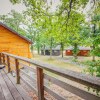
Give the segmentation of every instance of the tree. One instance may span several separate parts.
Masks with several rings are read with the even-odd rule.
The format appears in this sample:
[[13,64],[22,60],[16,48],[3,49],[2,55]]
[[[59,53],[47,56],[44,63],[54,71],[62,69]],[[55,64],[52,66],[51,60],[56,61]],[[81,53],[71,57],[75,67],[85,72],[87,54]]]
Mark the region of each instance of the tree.
[[[45,36],[48,40],[48,44],[50,47],[50,54],[52,57],[52,48],[53,40],[61,44],[62,50],[63,53],[64,46],[67,41],[67,39],[71,39],[68,37],[74,37],[72,38],[74,45],[74,47],[77,48],[78,42],[80,37],[79,33],[80,25],[83,23],[80,21],[84,20],[81,18],[85,17],[79,12],[79,9],[81,9],[80,11],[84,8],[88,1],[86,0],[76,0],[78,1],[72,0],[62,0],[60,1],[61,5],[59,5],[57,10],[54,12],[50,12],[50,8],[52,4],[52,0],[51,1],[49,5],[48,0],[47,1],[35,0],[24,0],[26,6],[28,8],[26,12],[30,17],[31,15],[32,21],[33,19],[34,24],[33,26],[38,30],[40,34],[38,34],[37,37],[36,42],[37,40],[37,47],[39,47],[41,42],[40,36]],[[23,1],[23,0],[11,0],[12,3],[18,3],[22,1]],[[76,57],[77,50],[73,50],[75,51],[75,55]],[[45,34],[43,35],[39,35],[41,34]],[[62,56],[63,58],[63,54],[62,52]],[[77,17],[81,16],[80,17],[80,18]],[[54,24],[57,23],[57,25]],[[43,37],[42,40],[44,39],[45,40]],[[70,44],[72,43],[70,42],[69,42]]]
[[100,1],[98,0],[99,1],[95,0],[94,4],[92,8],[91,15],[91,20],[90,25],[91,27],[92,25],[91,30],[90,34],[91,32],[90,36],[92,45],[91,44],[92,48],[92,57],[93,55],[92,61],[95,61],[95,56],[99,56],[99,54],[100,46],[99,48],[100,42],[100,37],[99,39],[100,35],[100,11],[99,13],[100,9],[100,6],[99,8],[100,4]]
[[21,27],[21,25],[24,25],[22,23],[24,22],[24,18],[22,14],[19,13],[14,10],[11,11],[11,12],[6,15],[2,15],[0,16],[0,20],[5,24],[6,24],[17,32],[25,36],[26,34],[25,29],[24,31]]

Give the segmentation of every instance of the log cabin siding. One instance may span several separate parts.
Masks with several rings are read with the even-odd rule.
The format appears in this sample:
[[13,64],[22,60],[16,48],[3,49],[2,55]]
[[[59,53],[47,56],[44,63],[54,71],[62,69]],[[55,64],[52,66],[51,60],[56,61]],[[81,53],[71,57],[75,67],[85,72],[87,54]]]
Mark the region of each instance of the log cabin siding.
[[9,30],[5,27],[1,25],[0,26],[0,52],[7,52],[12,54],[16,54],[16,55],[30,58],[31,57],[30,48],[29,50],[30,46],[30,42],[22,38],[16,34],[15,34],[11,31]]

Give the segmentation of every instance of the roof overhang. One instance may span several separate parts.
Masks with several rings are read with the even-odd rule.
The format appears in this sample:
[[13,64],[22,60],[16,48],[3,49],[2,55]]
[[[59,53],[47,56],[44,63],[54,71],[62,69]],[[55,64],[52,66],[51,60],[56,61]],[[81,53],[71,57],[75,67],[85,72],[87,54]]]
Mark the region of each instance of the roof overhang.
[[31,44],[34,43],[32,41],[25,37],[21,35],[17,32],[12,29],[6,25],[4,23],[0,22],[0,25],[4,27],[16,35],[23,39]]

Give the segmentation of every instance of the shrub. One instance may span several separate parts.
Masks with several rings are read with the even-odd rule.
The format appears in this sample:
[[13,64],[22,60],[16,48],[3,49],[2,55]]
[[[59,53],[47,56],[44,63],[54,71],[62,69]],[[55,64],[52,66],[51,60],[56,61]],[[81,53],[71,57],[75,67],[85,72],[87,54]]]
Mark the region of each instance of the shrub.
[[87,69],[86,67],[85,72],[91,74],[92,75],[96,75],[94,76],[100,77],[100,60],[96,61],[92,62],[94,61],[89,61],[85,62],[85,65],[87,65]]

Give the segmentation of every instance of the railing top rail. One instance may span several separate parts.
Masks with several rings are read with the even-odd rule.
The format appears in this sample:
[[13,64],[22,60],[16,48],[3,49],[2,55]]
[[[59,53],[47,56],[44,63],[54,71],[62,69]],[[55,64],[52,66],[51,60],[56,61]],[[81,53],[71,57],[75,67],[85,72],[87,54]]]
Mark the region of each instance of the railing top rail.
[[2,54],[7,55],[16,59],[17,59],[30,63],[35,65],[41,68],[49,71],[57,74],[64,77],[77,82],[87,85],[91,86],[100,90],[100,78],[94,76],[88,75],[81,73],[69,70],[65,69],[62,69],[52,65],[42,63],[38,61],[33,60],[28,58],[22,57],[7,53],[3,52],[2,53]]

